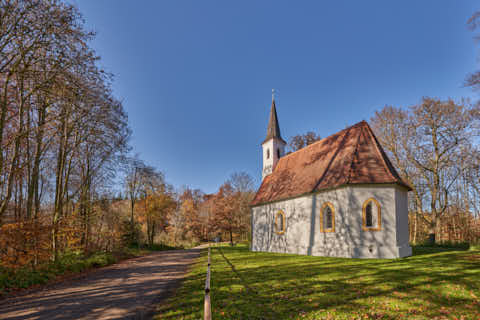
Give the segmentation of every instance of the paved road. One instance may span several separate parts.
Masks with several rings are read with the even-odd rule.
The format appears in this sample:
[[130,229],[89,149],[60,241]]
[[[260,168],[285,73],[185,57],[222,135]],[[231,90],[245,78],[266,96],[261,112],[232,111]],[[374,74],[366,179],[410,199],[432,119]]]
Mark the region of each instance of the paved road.
[[181,250],[157,252],[143,257],[127,260],[120,263],[93,271],[80,278],[69,280],[37,292],[22,296],[0,300],[0,319],[127,319],[148,319],[152,317],[154,305],[169,295],[173,289],[178,286],[185,275],[189,265],[199,256],[200,249],[193,249],[189,250]]

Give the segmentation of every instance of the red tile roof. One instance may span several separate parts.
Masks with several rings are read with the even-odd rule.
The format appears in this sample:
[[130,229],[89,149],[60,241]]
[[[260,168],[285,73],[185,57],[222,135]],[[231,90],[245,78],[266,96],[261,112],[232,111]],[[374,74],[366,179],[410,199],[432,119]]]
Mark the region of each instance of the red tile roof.
[[322,190],[350,184],[379,184],[392,183],[401,185],[411,190],[409,186],[402,180],[389,160],[367,122],[363,121],[281,158],[277,164],[273,172],[264,179],[251,204],[252,206],[285,199]]

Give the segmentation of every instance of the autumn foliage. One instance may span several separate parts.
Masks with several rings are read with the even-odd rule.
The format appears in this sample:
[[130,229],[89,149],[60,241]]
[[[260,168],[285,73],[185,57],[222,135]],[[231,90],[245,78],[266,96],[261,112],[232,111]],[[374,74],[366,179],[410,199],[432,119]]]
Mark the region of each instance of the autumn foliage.
[[250,226],[246,222],[245,218],[248,214],[243,207],[245,199],[243,199],[243,193],[233,188],[229,181],[221,186],[218,192],[213,199],[214,203],[213,210],[213,224],[214,230],[218,230],[228,235],[230,243],[233,245],[233,238],[234,234],[239,235],[248,231]]
[[26,266],[34,266],[40,261],[45,261],[49,259],[51,254],[51,248],[49,238],[51,231],[51,226],[34,221],[28,220],[26,221],[10,223],[2,225],[0,229],[0,258],[2,266],[8,268],[20,268]]
[[[222,185],[216,193],[212,194],[204,194],[199,190],[186,189],[179,195],[176,209],[171,211],[168,218],[168,225],[166,229],[170,237],[171,241],[175,242],[188,240],[199,241],[211,241],[215,239],[228,239],[232,244],[236,240],[248,240],[250,229],[250,211],[249,204],[253,196],[253,185],[252,178],[248,175],[244,173],[236,173],[227,181]],[[242,179],[244,183],[239,183]]]
[[71,251],[81,251],[87,254],[99,250],[112,250],[118,243],[118,217],[110,206],[113,197],[110,190],[115,174],[115,167],[122,155],[128,151],[128,140],[130,133],[126,114],[121,103],[111,92],[111,76],[97,65],[98,58],[89,44],[95,35],[84,28],[82,16],[75,6],[56,0],[0,0],[0,265],[5,268],[37,267],[57,260],[65,253]]

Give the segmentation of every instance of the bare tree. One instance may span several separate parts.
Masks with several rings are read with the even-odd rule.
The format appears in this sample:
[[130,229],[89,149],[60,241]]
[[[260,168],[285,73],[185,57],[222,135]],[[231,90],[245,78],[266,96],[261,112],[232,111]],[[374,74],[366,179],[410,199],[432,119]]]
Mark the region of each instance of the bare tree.
[[447,211],[455,192],[455,186],[462,176],[473,170],[478,170],[478,157],[479,151],[474,138],[477,133],[479,109],[466,103],[458,104],[451,100],[443,101],[431,98],[424,98],[420,104],[412,106],[408,110],[404,110],[387,106],[375,115],[372,119],[373,126],[382,144],[388,152],[403,178],[412,186],[415,209],[419,217],[426,220],[429,226],[430,242],[440,241],[439,235],[441,230],[441,218]]
[[315,133],[315,132],[310,131],[304,134],[300,134],[293,136],[289,139],[288,147],[290,151],[290,152],[294,152],[303,148],[321,139],[320,136]]
[[248,173],[244,172],[236,172],[231,175],[227,182],[228,184],[232,186],[233,190],[239,196],[235,197],[236,201],[235,205],[236,213],[239,217],[242,228],[238,228],[243,232],[244,240],[248,238],[251,232],[251,212],[249,204],[252,201],[255,194],[254,185],[254,180]]
[[[97,67],[98,58],[88,44],[95,34],[84,29],[82,16],[74,6],[58,0],[0,0],[0,227],[7,212],[9,220],[20,221],[32,219],[36,222],[41,212],[51,214],[52,227],[51,246],[55,258],[65,244],[59,237],[60,229],[68,223],[67,219],[71,217],[74,209],[78,209],[82,218],[82,242],[87,246],[89,242],[90,220],[94,204],[100,196],[101,188],[109,184],[115,172],[115,159],[128,149],[127,144],[130,133],[122,104],[112,96],[111,88],[111,76]],[[37,246],[36,239],[32,245]]]
[[[149,170],[144,162],[137,157],[139,156],[136,156],[132,158],[127,158],[125,164],[125,192],[128,196],[130,204],[130,221],[132,237],[133,237],[135,225],[135,220],[134,215],[135,209],[135,205],[140,196],[143,189],[143,183],[146,170]],[[139,239],[130,239],[133,241]]]
[[[473,88],[473,89],[478,91],[480,88],[480,71],[475,71],[466,76],[465,85]],[[478,29],[480,21],[480,11],[477,11],[468,19],[467,24],[468,28],[473,32],[476,32]],[[475,33],[474,38],[477,42],[478,41],[480,40],[480,35],[479,33]]]

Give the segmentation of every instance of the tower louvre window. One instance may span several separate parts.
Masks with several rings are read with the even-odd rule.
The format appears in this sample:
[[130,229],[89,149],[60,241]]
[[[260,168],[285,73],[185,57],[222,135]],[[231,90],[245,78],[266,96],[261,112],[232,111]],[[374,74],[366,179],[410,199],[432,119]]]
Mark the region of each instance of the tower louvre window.
[[281,155],[280,154],[280,149],[277,149],[277,156],[279,159]]
[[268,148],[266,151],[266,158],[269,159],[270,157],[270,151]]

